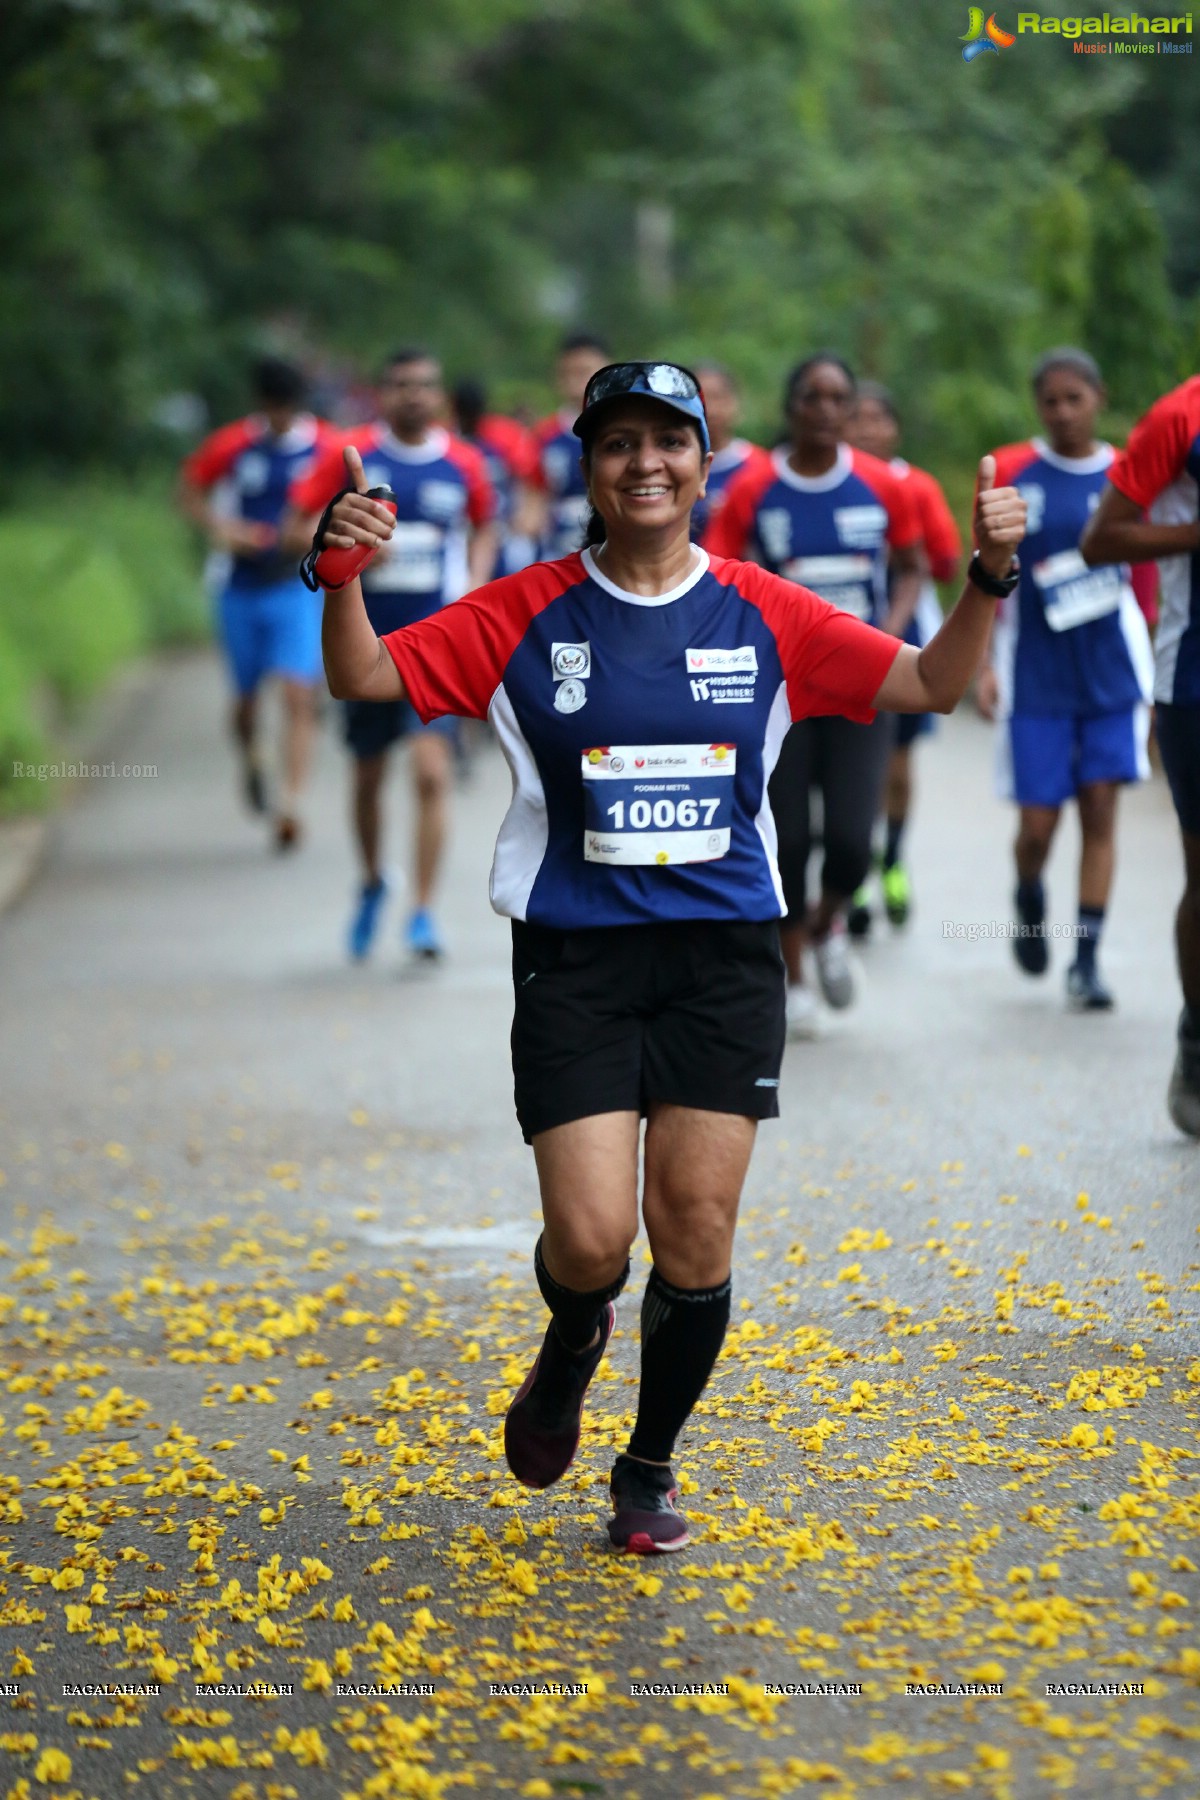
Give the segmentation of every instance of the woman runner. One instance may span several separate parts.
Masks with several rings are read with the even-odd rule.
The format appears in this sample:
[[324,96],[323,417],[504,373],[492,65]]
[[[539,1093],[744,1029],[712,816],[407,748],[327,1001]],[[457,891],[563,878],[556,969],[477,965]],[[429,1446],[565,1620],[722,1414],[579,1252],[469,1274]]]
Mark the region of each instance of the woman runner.
[[[777,929],[782,906],[766,781],[790,720],[830,712],[869,722],[877,708],[950,711],[977,666],[1024,524],[1018,496],[991,488],[991,461],[982,464],[972,579],[938,635],[920,652],[759,566],[711,557],[689,540],[690,517],[711,465],[707,424],[695,376],[675,364],[610,364],[591,378],[575,425],[591,511],[585,550],[488,584],[437,615],[378,639],[355,581],[327,598],[323,633],[328,683],[337,697],[411,703],[424,720],[448,713],[491,718],[512,770],[514,793],[497,844],[490,886],[494,908],[512,918],[515,1007],[512,1042],[518,1120],[535,1153],[545,1225],[534,1254],[536,1279],[552,1316],[540,1349],[505,1418],[505,1454],[519,1481],[543,1489],[562,1477],[577,1450],[585,1391],[608,1345],[638,1228],[639,1128],[644,1115],[643,1214],[654,1261],[642,1304],[642,1373],[635,1430],[612,1470],[611,1543],[636,1554],[678,1550],[688,1539],[669,1462],[677,1437],[707,1382],[729,1322],[734,1221],[759,1118],[775,1117],[784,1038],[784,984]],[[345,452],[357,491],[343,494],[323,523],[325,545],[381,547],[393,529],[389,513],[367,497],[358,454]]]
[[977,696],[984,714],[1002,719],[997,772],[1001,797],[1017,800],[1020,821],[1015,845],[1017,934],[1012,941],[1017,964],[1029,976],[1042,976],[1049,966],[1043,872],[1065,801],[1076,799],[1082,834],[1076,955],[1065,976],[1068,1006],[1085,1011],[1109,1010],[1114,1000],[1098,969],[1097,956],[1114,874],[1116,813],[1119,785],[1145,779],[1149,772],[1145,748],[1153,662],[1148,633],[1124,564],[1088,570],[1077,545],[1106,481],[1115,450],[1095,436],[1095,424],[1106,395],[1097,363],[1084,351],[1062,346],[1043,355],[1033,373],[1033,397],[1046,434],[995,452],[1004,480],[1017,486],[1029,509],[1028,554],[1018,588],[998,613],[989,667],[981,673]]
[[[790,441],[747,465],[730,483],[725,502],[704,539],[706,549],[721,556],[751,556],[770,570],[814,591],[850,615],[901,636],[913,614],[920,593],[920,524],[902,485],[885,463],[852,448],[844,441],[856,398],[855,376],[838,355],[821,351],[794,368],[785,387],[784,408]],[[846,949],[845,910],[870,868],[872,826],[879,810],[893,736],[893,720],[873,717],[870,723],[854,716],[805,717],[791,730],[782,748],[771,794],[786,912],[782,941],[788,968],[788,1029],[793,1037],[812,1038],[818,1026],[817,1001],[804,982],[803,952],[811,940],[823,997],[836,1010],[853,1004],[854,984]],[[810,788],[819,787],[823,800],[821,896],[810,913],[807,906],[807,870],[811,847]]]

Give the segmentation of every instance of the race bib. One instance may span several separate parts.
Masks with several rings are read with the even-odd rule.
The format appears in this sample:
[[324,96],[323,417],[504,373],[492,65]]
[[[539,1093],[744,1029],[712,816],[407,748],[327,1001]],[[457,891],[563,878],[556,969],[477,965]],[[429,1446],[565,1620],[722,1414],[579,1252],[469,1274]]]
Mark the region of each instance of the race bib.
[[731,837],[736,748],[730,744],[621,746],[584,750],[581,760],[585,821],[584,860],[622,866],[666,865],[716,860],[728,854]]
[[371,591],[426,594],[440,591],[443,584],[443,550],[445,535],[443,528],[433,523],[418,521],[398,521],[389,541],[378,553],[365,572],[365,586]]
[[850,553],[837,555],[796,557],[784,564],[780,572],[784,577],[807,587],[828,602],[862,620],[870,620],[874,610],[874,558],[867,554]]
[[1112,565],[1093,569],[1087,566],[1078,550],[1073,549],[1052,555],[1032,567],[1032,577],[1042,602],[1048,627],[1055,632],[1069,630],[1118,610],[1124,586],[1120,568]]

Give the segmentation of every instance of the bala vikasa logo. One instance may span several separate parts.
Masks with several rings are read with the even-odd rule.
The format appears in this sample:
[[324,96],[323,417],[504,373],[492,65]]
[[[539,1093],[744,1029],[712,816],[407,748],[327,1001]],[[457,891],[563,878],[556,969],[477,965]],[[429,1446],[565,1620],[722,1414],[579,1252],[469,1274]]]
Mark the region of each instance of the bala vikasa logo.
[[998,26],[994,13],[985,17],[982,7],[972,6],[968,9],[969,27],[962,40],[964,47],[962,53],[964,61],[969,63],[981,54],[990,52],[998,54],[1000,50],[1010,48],[1016,41],[1015,36]]

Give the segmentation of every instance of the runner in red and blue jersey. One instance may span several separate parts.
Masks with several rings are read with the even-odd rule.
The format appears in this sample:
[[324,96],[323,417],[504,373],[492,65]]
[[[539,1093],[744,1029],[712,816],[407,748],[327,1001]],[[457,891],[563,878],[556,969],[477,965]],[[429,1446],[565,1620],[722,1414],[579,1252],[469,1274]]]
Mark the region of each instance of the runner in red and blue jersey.
[[454,420],[460,436],[480,451],[496,500],[496,520],[500,536],[496,576],[515,572],[536,559],[538,533],[542,524],[544,509],[539,492],[539,455],[532,431],[513,418],[488,411],[484,384],[473,378],[464,378],[455,383],[451,397]]
[[[552,1322],[505,1418],[505,1455],[519,1481],[546,1489],[566,1472],[578,1446],[585,1393],[610,1338],[638,1227],[638,1179],[653,1262],[642,1306],[642,1374],[634,1432],[611,1472],[611,1543],[634,1554],[681,1550],[689,1537],[669,1463],[677,1437],[711,1374],[730,1318],[732,1245],[740,1193],[759,1120],[775,1116],[785,1033],[785,989],[777,926],[783,903],[767,783],[791,720],[835,713],[867,723],[877,709],[949,711],[964,692],[986,644],[995,594],[1006,589],[1024,510],[1013,490],[991,490],[991,460],[982,465],[971,580],[935,638],[921,652],[766,568],[708,554],[690,541],[690,516],[711,462],[698,381],[677,364],[624,363],[597,372],[576,423],[594,507],[583,552],[524,570],[379,641],[355,581],[326,599],[325,664],[334,693],[382,703],[408,698],[424,719],[452,713],[491,718],[513,774],[513,797],[497,842],[491,885],[493,907],[513,920],[513,1054],[518,1120],[535,1153],[545,1223],[533,1264]],[[393,526],[350,451],[358,492],[337,502],[324,543],[346,548],[386,543]],[[641,1116],[647,1116],[642,1171],[638,1166]]]
[[[920,582],[920,527],[903,485],[885,464],[844,442],[855,400],[856,380],[842,358],[822,351],[796,366],[786,382],[784,405],[790,441],[746,465],[729,485],[724,505],[706,534],[705,547],[718,556],[749,556],[785,578],[805,586],[852,616],[902,636],[917,604]],[[846,950],[845,909],[870,867],[872,826],[878,813],[894,726],[887,716],[869,724],[845,716],[806,720],[792,728],[782,750],[771,797],[779,834],[779,861],[788,910],[782,939],[789,972],[788,1014],[790,1035],[805,1039],[817,1034],[816,1000],[804,979],[804,951],[811,940],[822,994],[837,1010],[851,1005],[856,989]],[[820,897],[810,913],[807,904],[807,871],[811,847],[810,787],[819,786],[823,799],[823,863]]]
[[337,441],[333,429],[304,409],[305,379],[300,369],[276,357],[257,362],[252,379],[259,410],[212,433],[182,464],[179,503],[220,554],[216,608],[219,631],[235,690],[231,727],[241,755],[243,789],[249,806],[258,813],[269,809],[258,741],[259,693],[264,679],[278,675],[282,688],[284,729],[280,791],[275,821],[275,841],[280,850],[292,848],[300,840],[300,804],[311,761],[321,668],[320,645],[321,602],[299,581],[293,556],[281,548],[279,528],[291,484],[305,472],[325,445]]
[[[859,382],[857,402],[847,438],[854,447],[885,461],[906,490],[919,520],[926,567],[915,612],[904,634],[905,641],[921,646],[939,629],[942,613],[934,582],[953,582],[961,567],[962,546],[959,530],[936,477],[897,455],[901,429],[898,411],[889,390],[877,382]],[[884,794],[885,835],[880,865],[884,904],[888,919],[898,927],[907,921],[911,904],[911,883],[900,853],[912,802],[912,749],[917,739],[935,729],[932,715],[903,715],[897,719],[895,740],[890,756]],[[866,935],[870,928],[870,889],[866,882],[855,895],[848,922],[852,936]]]
[[[391,486],[397,499],[396,524],[385,552],[373,561],[362,583],[372,627],[381,635],[429,616],[491,576],[496,555],[495,501],[480,452],[438,425],[447,404],[439,361],[423,349],[405,349],[389,358],[378,393],[380,419],[350,433],[366,465],[370,486]],[[382,861],[382,789],[390,748],[411,737],[416,824],[412,906],[406,925],[406,942],[414,957],[434,959],[443,949],[431,908],[445,840],[456,721],[450,718],[423,724],[405,701],[349,702],[344,730],[355,771],[353,814],[364,876],[349,935],[350,955],[359,960],[368,954],[388,889]],[[291,542],[311,533],[320,513],[344,484],[343,440],[331,448],[292,492]]]
[[1135,562],[1157,559],[1160,579],[1160,615],[1156,638],[1154,694],[1160,750],[1181,829],[1185,862],[1185,887],[1176,918],[1176,942],[1184,1002],[1167,1102],[1174,1122],[1184,1132],[1200,1138],[1200,375],[1195,375],[1152,405],[1108,470],[1108,483],[1080,545],[1089,566],[1119,557]]
[[731,479],[754,458],[765,458],[768,453],[735,433],[741,410],[740,394],[735,378],[725,366],[714,362],[700,362],[696,369],[702,388],[711,437],[713,458],[707,479],[705,494],[697,503],[693,513],[692,536],[699,543],[723,504]]
[[606,343],[593,332],[579,331],[567,335],[560,342],[555,371],[555,382],[561,404],[559,410],[535,426],[534,435],[538,456],[537,484],[544,497],[545,511],[541,534],[541,555],[547,558],[561,557],[581,547],[588,510],[586,486],[580,467],[579,444],[572,430],[588,380],[605,362],[610,352]]
[[997,614],[989,671],[980,677],[979,694],[982,709],[1002,719],[997,781],[1002,798],[1015,799],[1021,812],[1015,848],[1019,934],[1012,939],[1016,961],[1028,975],[1045,974],[1049,960],[1042,875],[1064,802],[1077,801],[1082,838],[1076,955],[1066,974],[1068,1004],[1079,1010],[1106,1011],[1114,1003],[1096,963],[1113,877],[1119,787],[1149,775],[1145,748],[1151,673],[1150,639],[1124,564],[1088,570],[1077,546],[1117,453],[1094,434],[1105,393],[1097,363],[1083,351],[1064,346],[1044,354],[1034,369],[1033,395],[1046,434],[996,451],[1000,478],[1020,489],[1030,513],[1019,587]]

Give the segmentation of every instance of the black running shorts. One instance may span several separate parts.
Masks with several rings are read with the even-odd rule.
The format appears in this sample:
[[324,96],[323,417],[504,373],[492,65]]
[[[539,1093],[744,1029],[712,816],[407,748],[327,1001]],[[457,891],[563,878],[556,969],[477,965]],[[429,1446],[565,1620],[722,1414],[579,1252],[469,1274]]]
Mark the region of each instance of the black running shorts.
[[625,1109],[645,1114],[653,1101],[762,1119],[778,1116],[778,1085],[785,1038],[785,975],[776,920],[761,922],[682,921],[564,931],[512,921],[515,1011],[511,1036],[517,1115],[527,1142],[542,1131],[584,1117]]

